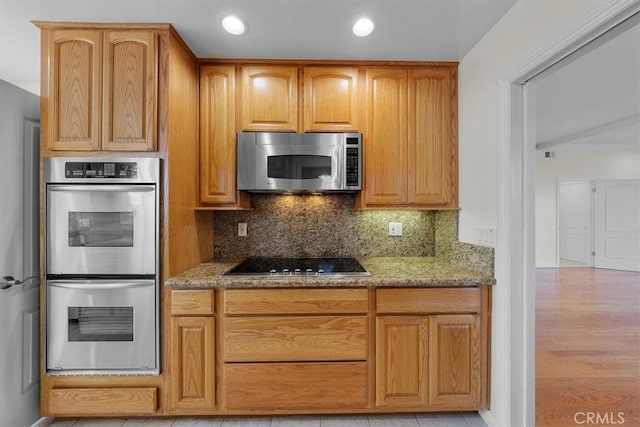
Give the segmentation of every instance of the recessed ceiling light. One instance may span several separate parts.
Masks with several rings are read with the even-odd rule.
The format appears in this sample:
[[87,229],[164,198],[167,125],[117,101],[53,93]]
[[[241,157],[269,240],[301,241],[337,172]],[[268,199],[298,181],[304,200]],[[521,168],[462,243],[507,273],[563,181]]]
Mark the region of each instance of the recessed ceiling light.
[[361,18],[357,20],[353,26],[353,32],[356,36],[363,37],[369,35],[374,29],[374,24],[372,20],[368,18]]
[[246,27],[245,23],[241,19],[236,16],[232,15],[227,15],[222,19],[221,23],[224,29],[231,34],[236,35],[243,35],[246,31]]

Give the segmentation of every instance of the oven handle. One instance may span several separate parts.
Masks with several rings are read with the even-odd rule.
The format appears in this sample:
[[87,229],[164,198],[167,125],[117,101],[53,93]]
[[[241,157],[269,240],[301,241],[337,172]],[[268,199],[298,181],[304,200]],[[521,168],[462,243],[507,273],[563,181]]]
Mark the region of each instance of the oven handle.
[[155,185],[95,185],[91,184],[85,185],[57,185],[47,184],[47,191],[67,191],[90,192],[144,192],[155,191]]
[[81,283],[77,283],[66,281],[53,280],[47,281],[47,285],[55,287],[73,289],[94,289],[92,290],[122,289],[147,286],[155,284],[153,280],[128,280],[123,283],[115,283],[112,281],[104,281],[92,280],[84,281]]

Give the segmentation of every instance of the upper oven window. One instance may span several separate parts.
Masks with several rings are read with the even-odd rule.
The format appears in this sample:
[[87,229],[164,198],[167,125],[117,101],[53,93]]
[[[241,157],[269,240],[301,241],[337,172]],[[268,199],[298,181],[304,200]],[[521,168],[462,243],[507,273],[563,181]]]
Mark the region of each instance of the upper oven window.
[[68,212],[68,243],[70,247],[133,247],[133,212]]

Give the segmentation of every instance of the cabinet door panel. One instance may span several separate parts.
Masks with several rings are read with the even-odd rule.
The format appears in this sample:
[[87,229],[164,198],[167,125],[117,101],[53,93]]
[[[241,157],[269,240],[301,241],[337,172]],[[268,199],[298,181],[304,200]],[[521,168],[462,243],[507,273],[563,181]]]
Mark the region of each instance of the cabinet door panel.
[[413,407],[418,408],[426,406],[428,398],[427,392],[428,384],[427,380],[428,370],[428,318],[415,316],[381,316],[376,319],[376,405],[394,407]]
[[359,101],[358,68],[340,67],[304,67],[304,131],[358,131],[360,105]]
[[456,122],[453,112],[453,81],[450,68],[429,68],[431,69],[409,70],[409,110],[408,162],[407,166],[408,186],[408,204],[440,205],[447,206],[453,202],[454,191],[452,187],[457,181],[457,163],[454,135]]
[[215,352],[214,345],[214,319],[210,317],[185,317],[171,319],[171,359],[170,363],[171,369],[171,405],[173,413],[183,410],[214,410],[215,380],[214,357]]
[[205,316],[214,314],[215,310],[214,289],[194,289],[188,290],[175,290],[171,292],[171,315]]
[[271,317],[225,317],[223,340],[224,341],[224,362],[268,362],[291,361],[340,361],[367,360],[367,320],[365,316],[273,316]]
[[336,362],[334,363],[231,363],[224,365],[224,409],[257,411],[298,410],[306,411],[358,409],[367,408],[367,362]]
[[154,150],[156,146],[155,130],[156,126],[157,58],[156,36],[154,32],[142,31],[110,31],[105,33],[104,52],[103,140],[103,150],[142,151]]
[[242,129],[249,131],[296,131],[298,127],[298,95],[297,67],[279,66],[242,66],[242,73],[243,84],[242,91]]
[[108,387],[102,388],[88,387],[86,388],[54,388],[48,391],[47,395],[50,415],[63,417],[74,416],[112,416],[135,415],[154,415],[158,410],[158,389],[154,387]]
[[409,313],[413,314],[444,313],[458,314],[479,313],[481,309],[481,293],[479,288],[381,288],[376,290],[376,309],[378,313]]
[[364,143],[364,154],[365,186],[364,193],[365,203],[369,205],[384,205],[405,204],[407,199],[407,177],[406,173],[407,155],[407,71],[394,69],[366,69],[366,119]]
[[201,203],[220,204],[232,204],[237,202],[236,177],[235,89],[235,66],[207,66],[201,68],[200,81],[200,199]]
[[446,406],[451,409],[477,408],[479,404],[480,390],[480,358],[479,315],[441,315],[429,317],[429,343],[430,347],[429,368],[430,372],[429,391],[429,404],[435,406]]
[[367,289],[359,288],[343,289],[224,289],[223,294],[224,313],[228,315],[285,314],[352,314],[367,313],[368,307],[368,294]]
[[42,94],[46,98],[49,124],[48,129],[47,148],[53,150],[98,150],[100,146],[100,87],[102,66],[101,55],[101,36],[99,32],[88,30],[59,30],[52,32],[48,47],[51,58],[49,73],[48,94]]

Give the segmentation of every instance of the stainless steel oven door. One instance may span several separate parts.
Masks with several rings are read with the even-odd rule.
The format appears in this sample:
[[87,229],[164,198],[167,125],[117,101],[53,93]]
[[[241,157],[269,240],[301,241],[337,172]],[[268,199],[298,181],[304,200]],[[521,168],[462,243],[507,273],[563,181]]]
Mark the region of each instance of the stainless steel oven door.
[[48,184],[46,188],[47,224],[46,248],[47,252],[47,274],[81,275],[132,274],[156,274],[156,186],[125,184],[112,185],[88,184]]
[[88,281],[73,281],[53,280],[46,283],[47,297],[46,365],[48,373],[77,374],[105,373],[105,370],[114,373],[158,373],[158,348],[155,280],[133,280],[111,281],[96,280]]

